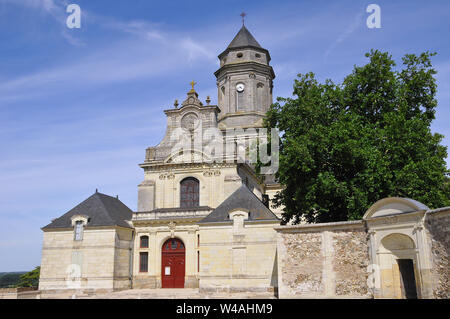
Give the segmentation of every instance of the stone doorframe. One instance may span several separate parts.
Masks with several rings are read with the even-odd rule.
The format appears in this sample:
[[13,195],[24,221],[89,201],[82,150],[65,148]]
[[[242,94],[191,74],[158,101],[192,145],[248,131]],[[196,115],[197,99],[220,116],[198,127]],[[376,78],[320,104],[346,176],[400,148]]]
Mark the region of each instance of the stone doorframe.
[[412,259],[414,267],[414,272],[416,283],[417,298],[432,298],[431,259],[428,241],[423,224],[425,213],[428,209],[425,205],[413,200],[405,198],[385,198],[375,203],[366,213],[363,218],[368,228],[370,256],[372,267],[372,282],[368,282],[375,298],[405,298],[402,289],[399,269],[397,259]]

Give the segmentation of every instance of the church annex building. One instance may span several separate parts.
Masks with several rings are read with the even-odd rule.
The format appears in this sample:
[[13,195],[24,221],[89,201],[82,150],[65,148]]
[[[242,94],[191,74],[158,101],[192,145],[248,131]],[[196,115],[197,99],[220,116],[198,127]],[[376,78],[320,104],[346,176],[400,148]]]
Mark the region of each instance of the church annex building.
[[[39,291],[45,293],[89,289],[99,291],[134,289],[196,288],[204,292],[270,292],[282,298],[450,298],[450,207],[431,209],[413,199],[403,198],[384,198],[373,204],[360,221],[280,226],[282,207],[274,210],[268,203],[281,188],[271,173],[262,178],[256,174],[253,164],[240,160],[236,147],[231,153],[205,152],[208,141],[196,142],[198,133],[213,130],[223,132],[233,130],[238,133],[219,138],[220,144],[235,145],[238,138],[252,138],[263,126],[263,119],[273,100],[272,91],[275,74],[270,64],[271,56],[243,25],[229,45],[219,56],[220,68],[214,73],[217,79],[218,105],[210,105],[209,96],[203,104],[195,90],[194,82],[184,101],[164,111],[167,117],[166,135],[158,145],[146,149],[144,162],[138,165],[145,171],[143,181],[138,186],[138,211],[133,212],[117,198],[97,192],[43,228],[43,242]],[[182,151],[176,148],[177,140],[172,137],[178,132],[189,146]]]

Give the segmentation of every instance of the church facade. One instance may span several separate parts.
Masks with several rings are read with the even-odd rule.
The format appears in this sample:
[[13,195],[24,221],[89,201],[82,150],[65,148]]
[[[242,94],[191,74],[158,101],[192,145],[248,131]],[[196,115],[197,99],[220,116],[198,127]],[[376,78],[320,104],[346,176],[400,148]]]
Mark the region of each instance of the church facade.
[[[244,25],[226,49],[219,55],[220,67],[215,73],[218,90],[218,105],[210,105],[209,96],[204,103],[200,101],[193,82],[184,102],[165,111],[167,118],[166,134],[158,146],[147,148],[144,162],[140,166],[144,172],[144,180],[138,187],[138,208],[136,212],[126,209],[118,199],[97,193],[65,215],[43,228],[44,234],[40,289],[60,289],[66,287],[67,272],[72,273],[79,287],[119,289],[130,288],[173,288],[232,289],[273,290],[276,276],[276,234],[274,227],[280,224],[281,210],[271,211],[268,202],[280,188],[271,175],[265,181],[257,175],[251,163],[239,157],[242,149],[245,156],[248,140],[258,135],[264,116],[272,102],[272,88],[275,75],[270,63],[270,53],[258,43]],[[77,241],[75,233],[77,227],[84,237]],[[104,209],[101,215],[96,209]]]
[[[399,298],[413,296],[421,298],[446,297],[450,280],[448,231],[450,219],[450,207],[434,211],[419,203],[408,199],[392,198],[373,205],[362,221],[298,226],[280,226],[282,208],[270,207],[269,202],[281,188],[270,169],[263,174],[256,172],[254,161],[248,159],[256,143],[267,139],[268,134],[263,128],[263,119],[272,102],[272,91],[275,74],[270,64],[270,54],[255,39],[244,25],[228,46],[219,56],[220,68],[214,73],[217,79],[218,105],[211,105],[209,96],[203,104],[195,90],[194,82],[184,101],[165,111],[167,118],[166,134],[158,145],[146,149],[144,162],[140,164],[145,177],[138,187],[137,211],[133,212],[117,198],[96,192],[83,202],[42,229],[44,233],[39,291],[59,291],[67,289],[90,289],[106,291],[147,288],[198,288],[202,291],[258,291],[279,293],[281,297],[318,297]],[[432,254],[438,248],[441,255]]]

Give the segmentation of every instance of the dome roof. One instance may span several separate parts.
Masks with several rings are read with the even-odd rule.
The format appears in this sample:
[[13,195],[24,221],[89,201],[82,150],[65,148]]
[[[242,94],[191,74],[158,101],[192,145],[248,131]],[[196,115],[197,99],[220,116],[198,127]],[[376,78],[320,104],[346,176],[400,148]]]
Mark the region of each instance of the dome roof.
[[375,203],[368,209],[363,217],[363,219],[385,216],[406,213],[430,210],[427,206],[415,200],[408,198],[393,197],[389,197],[380,200]]

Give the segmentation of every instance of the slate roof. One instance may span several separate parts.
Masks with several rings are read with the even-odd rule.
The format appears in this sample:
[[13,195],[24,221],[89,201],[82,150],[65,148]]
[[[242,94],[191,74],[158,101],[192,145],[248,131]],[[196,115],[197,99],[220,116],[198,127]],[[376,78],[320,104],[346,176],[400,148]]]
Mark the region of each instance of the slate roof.
[[208,223],[230,221],[228,216],[229,212],[235,209],[244,209],[249,211],[249,221],[262,220],[279,220],[275,214],[267,207],[262,202],[257,196],[244,185],[242,185],[214,210],[209,215],[202,219],[199,223]]
[[243,25],[239,32],[237,34],[228,46],[227,49],[237,48],[250,46],[263,49],[246,27]]
[[124,204],[119,199],[97,192],[60,217],[54,220],[49,224],[41,229],[43,230],[48,229],[67,228],[71,228],[71,217],[75,215],[85,215],[90,219],[86,226],[88,227],[103,226],[118,226],[132,228],[125,220],[131,220],[133,212]]

